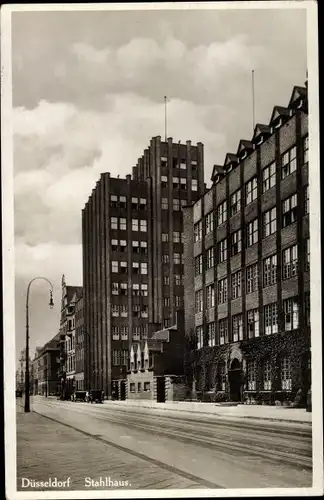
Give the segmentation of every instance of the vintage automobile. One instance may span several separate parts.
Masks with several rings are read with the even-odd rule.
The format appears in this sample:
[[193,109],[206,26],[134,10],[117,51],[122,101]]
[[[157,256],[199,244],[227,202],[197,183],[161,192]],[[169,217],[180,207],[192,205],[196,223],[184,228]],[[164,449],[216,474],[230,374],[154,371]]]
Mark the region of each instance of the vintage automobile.
[[72,402],[83,401],[83,402],[87,401],[87,397],[88,393],[87,391],[74,391],[71,395],[71,400]]
[[87,396],[86,401],[89,403],[103,403],[104,401],[104,391],[95,389],[91,389],[87,394]]

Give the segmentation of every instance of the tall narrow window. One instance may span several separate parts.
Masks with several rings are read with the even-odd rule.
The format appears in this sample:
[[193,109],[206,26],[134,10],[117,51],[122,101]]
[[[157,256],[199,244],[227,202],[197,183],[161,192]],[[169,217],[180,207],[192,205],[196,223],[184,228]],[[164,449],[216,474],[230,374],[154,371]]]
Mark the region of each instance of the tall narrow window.
[[297,275],[298,269],[298,249],[297,245],[293,245],[283,251],[283,268],[282,275],[283,279],[287,279]]
[[290,197],[286,199],[282,202],[282,222],[283,228],[293,223],[297,220],[297,194],[295,194]]
[[296,297],[292,298],[290,298],[283,301],[284,317],[285,331],[290,331],[298,328],[299,324],[299,306],[298,301]]
[[219,251],[219,262],[221,263],[227,260],[227,238],[226,238],[219,242],[219,247],[218,245]]
[[118,218],[116,217],[111,217],[111,229],[118,229]]
[[227,278],[224,278],[218,282],[218,302],[219,304],[224,303],[227,301],[227,296],[228,298],[227,291]]
[[258,239],[258,220],[257,218],[252,221],[253,222],[248,223],[247,228],[247,247],[249,247],[257,243]]
[[306,135],[303,139],[303,164],[304,164],[308,163],[308,156],[309,142],[308,135]]
[[206,287],[207,306],[207,309],[213,308],[215,305],[215,299],[214,284],[212,284]]
[[266,287],[275,284],[277,281],[277,255],[273,255],[263,260],[263,286]]
[[247,267],[246,270],[246,294],[251,293],[258,290],[258,264],[254,264],[252,265]]
[[265,333],[266,335],[273,334],[278,332],[278,320],[277,303],[272,303],[265,306],[264,307],[264,319]]
[[194,242],[197,242],[201,240],[202,238],[202,222],[201,220],[195,224],[194,227]]
[[276,218],[276,206],[268,211],[263,213],[263,236],[264,238],[276,232],[277,227]]
[[284,179],[296,170],[296,146],[294,146],[287,151],[281,156],[282,178],[283,179]]
[[231,216],[233,216],[241,210],[241,190],[239,189],[231,195]]
[[273,162],[265,168],[264,168],[262,172],[263,192],[264,193],[271,188],[276,185],[276,166],[275,162]]
[[208,249],[206,253],[206,270],[210,269],[214,267],[214,248],[212,247]]
[[228,322],[227,318],[219,321],[219,341],[220,345],[226,344],[228,341]]
[[201,326],[197,327],[196,328],[196,333],[197,345],[197,349],[198,349],[202,348],[204,344],[203,339],[203,327]]
[[257,178],[255,177],[246,183],[245,188],[245,204],[247,205],[253,201],[257,198]]
[[132,219],[132,231],[137,232],[139,229],[139,223],[138,219]]
[[243,319],[241,314],[239,314],[232,317],[232,332],[233,342],[236,342],[240,340],[243,340]]
[[235,272],[237,273],[232,274],[232,281],[231,298],[234,299],[241,297],[241,271]]
[[213,231],[213,212],[209,212],[205,217],[205,234],[208,234]]
[[227,201],[223,201],[217,208],[217,221],[218,225],[220,225],[224,223],[227,219]]
[[309,271],[310,267],[310,240],[308,237],[305,241],[305,270],[308,271]]
[[292,389],[292,378],[291,361],[289,357],[283,357],[281,361],[281,386],[282,390],[291,391]]
[[241,234],[241,230],[239,230],[231,234],[231,255],[233,256],[241,252],[242,248]]
[[147,232],[147,220],[140,220],[140,231],[143,232]]
[[197,313],[202,312],[203,308],[203,292],[204,291],[200,290],[195,293],[195,312]]
[[309,186],[306,186],[304,189],[304,213],[305,215],[309,214]]
[[263,366],[263,389],[267,391],[270,391],[272,387],[272,373],[271,362],[269,358],[268,358],[264,361]]
[[215,322],[214,322],[207,324],[208,332],[208,344],[211,348],[212,347],[216,345],[215,326]]
[[247,363],[247,383],[248,387],[247,387],[249,391],[255,391],[256,389],[256,368],[257,370],[256,364],[256,360],[248,360]]
[[259,313],[258,309],[255,309],[247,311],[247,329],[248,337],[249,339],[257,337],[259,337]]

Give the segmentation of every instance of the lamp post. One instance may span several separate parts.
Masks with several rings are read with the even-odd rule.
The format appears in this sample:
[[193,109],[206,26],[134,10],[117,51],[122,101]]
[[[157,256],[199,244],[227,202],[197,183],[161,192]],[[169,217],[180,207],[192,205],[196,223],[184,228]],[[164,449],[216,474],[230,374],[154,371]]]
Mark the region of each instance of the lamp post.
[[53,286],[51,282],[47,278],[41,277],[34,277],[29,283],[27,288],[26,303],[26,353],[25,376],[25,403],[24,412],[30,412],[30,392],[29,369],[29,297],[31,284],[36,280],[45,280],[50,286],[50,296],[49,305],[52,310],[54,305],[53,298]]

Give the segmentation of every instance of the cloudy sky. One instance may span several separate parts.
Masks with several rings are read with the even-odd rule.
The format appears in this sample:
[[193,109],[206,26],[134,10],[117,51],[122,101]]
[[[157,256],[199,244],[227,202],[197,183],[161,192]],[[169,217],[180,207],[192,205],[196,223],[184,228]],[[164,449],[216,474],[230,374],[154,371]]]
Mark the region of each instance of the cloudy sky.
[[24,346],[26,286],[33,276],[44,275],[54,283],[56,308],[48,311],[48,286],[41,282],[33,284],[31,300],[31,346],[42,345],[57,333],[59,325],[61,287],[61,277],[64,272],[69,285],[82,285],[81,210],[101,172],[110,171],[112,176],[128,174],[152,136],[164,135],[164,95],[168,96],[168,135],[176,141],[202,141],[205,146],[205,178],[208,184],[213,164],[223,162],[227,152],[236,152],[239,140],[252,136],[251,71],[255,70],[255,116],[257,122],[268,123],[274,105],[287,105],[293,85],[304,85],[306,68],[306,18],[303,10],[155,11],[15,12],[12,16],[12,45],[16,272],[16,352]]

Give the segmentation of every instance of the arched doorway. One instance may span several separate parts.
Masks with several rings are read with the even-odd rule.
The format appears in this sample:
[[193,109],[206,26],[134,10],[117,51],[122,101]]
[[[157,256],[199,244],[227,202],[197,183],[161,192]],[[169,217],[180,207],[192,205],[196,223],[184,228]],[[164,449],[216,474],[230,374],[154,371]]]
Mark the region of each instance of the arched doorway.
[[229,385],[230,389],[230,400],[234,402],[239,402],[242,398],[241,392],[242,380],[242,374],[241,365],[238,359],[235,357],[231,363],[230,368],[228,372]]

